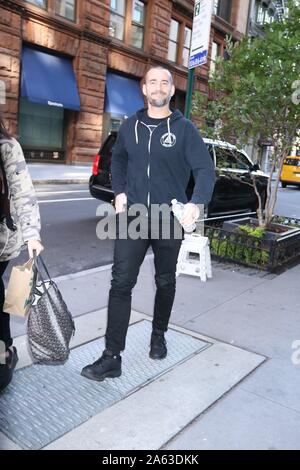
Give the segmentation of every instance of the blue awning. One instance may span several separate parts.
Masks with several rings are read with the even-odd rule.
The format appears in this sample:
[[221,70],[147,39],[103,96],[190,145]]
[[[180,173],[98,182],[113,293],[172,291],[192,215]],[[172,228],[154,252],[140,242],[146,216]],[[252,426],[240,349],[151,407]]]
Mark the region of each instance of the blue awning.
[[144,108],[144,101],[139,82],[136,80],[125,77],[109,72],[108,71],[106,81],[105,112],[118,115],[126,116],[128,117],[132,115],[139,109]]
[[80,100],[75,76],[72,64],[72,60],[64,57],[60,57],[30,48],[24,45],[22,53],[22,67],[21,90],[21,96],[26,97],[29,101],[42,104],[61,107],[78,111],[80,110]]

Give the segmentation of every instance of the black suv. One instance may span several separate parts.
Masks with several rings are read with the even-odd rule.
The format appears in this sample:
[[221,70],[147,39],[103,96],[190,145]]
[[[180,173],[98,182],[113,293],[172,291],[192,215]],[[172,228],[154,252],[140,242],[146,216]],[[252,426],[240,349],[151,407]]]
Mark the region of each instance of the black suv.
[[[263,206],[265,202],[268,180],[269,177],[259,169],[258,165],[253,165],[253,163],[244,151],[239,150],[234,146],[225,142],[204,139],[216,169],[216,182],[211,202],[206,209],[206,217],[215,217],[248,212],[255,212],[258,205],[258,201],[253,186],[251,178],[251,173],[256,174],[257,186],[259,191],[262,196]],[[110,203],[114,198],[114,194],[111,188],[111,174],[110,170],[112,151],[117,136],[117,132],[111,132],[102,145],[94,160],[93,167],[93,172],[89,181],[89,187],[91,195],[96,198]],[[192,193],[194,184],[192,173],[186,192],[189,200]]]

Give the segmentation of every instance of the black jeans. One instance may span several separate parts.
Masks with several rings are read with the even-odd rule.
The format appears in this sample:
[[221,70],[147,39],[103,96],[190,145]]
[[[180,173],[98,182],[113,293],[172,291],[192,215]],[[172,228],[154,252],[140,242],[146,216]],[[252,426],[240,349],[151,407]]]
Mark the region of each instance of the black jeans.
[[10,346],[11,346],[13,341],[12,340],[10,330],[10,316],[6,313],[3,312],[3,307],[5,295],[5,289],[2,277],[7,267],[9,262],[5,261],[6,262],[0,262],[0,341],[4,342],[7,350]]
[[[183,236],[181,231],[181,239],[174,238],[174,232],[168,239],[164,239],[160,234],[159,239],[152,239],[150,229],[150,220],[147,239],[121,239],[117,236],[115,243],[111,287],[109,295],[107,328],[106,331],[106,348],[117,354],[125,349],[126,336],[130,318],[131,308],[131,300],[132,290],[136,283],[139,270],[148,249],[151,245],[154,255],[156,291],[153,321],[153,329],[157,329],[165,332],[167,330],[175,295],[176,283],[176,268],[177,260]],[[175,223],[172,216],[171,225]]]

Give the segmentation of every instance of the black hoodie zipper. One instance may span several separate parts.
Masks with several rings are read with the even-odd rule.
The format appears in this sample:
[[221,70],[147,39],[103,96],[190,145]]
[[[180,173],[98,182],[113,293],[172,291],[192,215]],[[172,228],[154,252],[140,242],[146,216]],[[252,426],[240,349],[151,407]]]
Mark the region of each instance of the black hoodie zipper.
[[138,121],[142,124],[147,128],[150,134],[149,136],[148,147],[148,164],[147,168],[148,186],[148,191],[147,204],[147,208],[150,209],[151,186],[150,176],[151,160],[151,146],[152,136],[154,132],[162,123],[159,123],[152,131],[151,129],[148,125],[141,121]]

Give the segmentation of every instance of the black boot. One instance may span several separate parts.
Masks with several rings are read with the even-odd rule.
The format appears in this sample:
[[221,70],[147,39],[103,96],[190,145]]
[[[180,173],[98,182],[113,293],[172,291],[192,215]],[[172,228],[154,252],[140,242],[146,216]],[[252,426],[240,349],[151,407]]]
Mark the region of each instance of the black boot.
[[150,350],[149,356],[153,359],[164,359],[167,355],[167,350],[166,341],[164,337],[164,332],[160,330],[153,330],[151,337]]
[[6,363],[2,365],[0,365],[0,392],[2,392],[10,383],[12,379],[14,370],[18,361],[18,357],[16,347],[11,347],[13,348],[8,349],[8,356],[6,359]]
[[81,375],[89,379],[96,381],[102,381],[106,378],[113,378],[120,377],[122,373],[121,366],[121,355],[113,355],[113,353],[107,350],[104,350],[103,354],[98,360],[82,369]]

